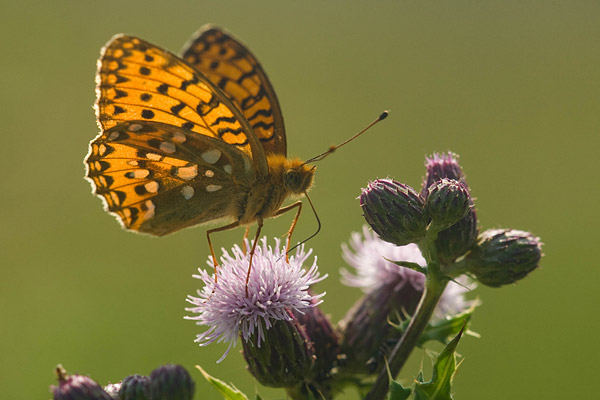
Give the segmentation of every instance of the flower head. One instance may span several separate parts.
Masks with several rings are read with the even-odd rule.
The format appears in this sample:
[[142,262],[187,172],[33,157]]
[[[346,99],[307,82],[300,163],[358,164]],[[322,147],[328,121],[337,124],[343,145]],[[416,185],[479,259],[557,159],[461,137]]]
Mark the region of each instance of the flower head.
[[364,188],[359,198],[361,207],[366,221],[377,234],[384,240],[399,245],[404,245],[417,242],[424,237],[428,222],[424,210],[424,200],[414,189],[409,186],[390,179],[377,179]]
[[[365,293],[370,293],[385,285],[396,282],[392,289],[396,291],[408,290],[407,285],[418,293],[424,290],[425,276],[419,272],[396,264],[390,261],[401,261],[415,263],[423,267],[427,265],[416,243],[403,246],[397,246],[382,240],[373,232],[369,230],[367,226],[363,226],[363,234],[353,232],[350,242],[351,250],[347,245],[343,245],[343,257],[347,263],[355,269],[355,275],[342,269],[343,282],[347,285],[361,288]],[[443,318],[447,315],[456,314],[466,309],[471,303],[463,298],[467,288],[450,281],[433,315],[437,318]]]
[[435,153],[431,156],[426,158],[425,164],[427,173],[422,185],[421,192],[421,196],[426,199],[428,196],[428,190],[431,185],[444,178],[455,180],[460,182],[466,185],[465,177],[461,168],[458,162],[458,155],[451,152],[445,153]]
[[514,229],[489,229],[480,235],[477,246],[467,256],[465,260],[468,271],[482,284],[492,287],[497,287],[513,283],[522,279],[539,266],[542,255],[542,244],[539,238],[528,232]]
[[[248,298],[246,294],[246,279],[249,263],[249,255],[236,244],[232,249],[231,254],[224,249],[220,261],[216,284],[214,274],[210,274],[205,270],[199,269],[199,274],[193,276],[204,281],[204,287],[197,292],[198,297],[188,296],[186,300],[194,306],[185,309],[197,315],[184,317],[195,321],[198,325],[207,325],[209,330],[197,335],[195,342],[202,346],[215,342],[228,342],[229,346],[218,362],[222,361],[229,351],[236,344],[238,333],[247,342],[254,334],[256,343],[259,348],[265,337],[264,329],[270,329],[277,320],[291,321],[290,311],[297,311],[320,304],[320,299],[325,293],[313,295],[308,291],[310,286],[325,279],[327,275],[320,276],[315,258],[311,266],[307,269],[302,268],[313,250],[304,251],[304,246],[298,247],[295,255],[290,256],[288,263],[280,240],[276,238],[274,248],[267,245],[267,240],[264,236],[255,250],[248,286]],[[213,266],[212,259],[208,258],[208,265]]]

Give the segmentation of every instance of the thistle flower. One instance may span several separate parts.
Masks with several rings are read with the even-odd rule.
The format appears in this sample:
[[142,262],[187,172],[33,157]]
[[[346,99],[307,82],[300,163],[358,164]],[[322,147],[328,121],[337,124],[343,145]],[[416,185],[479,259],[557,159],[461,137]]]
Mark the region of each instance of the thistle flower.
[[[316,258],[308,269],[302,268],[313,250],[304,251],[304,246],[297,247],[296,254],[291,256],[288,265],[280,240],[276,238],[274,248],[267,245],[267,239],[263,238],[255,250],[248,288],[248,297],[246,297],[246,279],[250,257],[237,245],[232,248],[231,254],[224,249],[220,262],[216,285],[214,275],[199,268],[199,274],[193,277],[204,281],[204,287],[196,292],[198,297],[188,296],[186,300],[194,306],[185,309],[197,315],[184,317],[194,321],[199,325],[205,325],[209,328],[197,336],[195,342],[202,346],[215,342],[229,342],[227,349],[218,362],[222,361],[236,343],[238,334],[247,342],[252,337],[256,346],[260,347],[265,340],[266,330],[271,329],[276,321],[292,321],[291,311],[298,311],[319,305],[324,294],[312,295],[308,290],[310,286],[326,278],[318,273]],[[210,266],[214,265],[211,258],[206,262]],[[246,247],[251,248],[248,242]]]
[[425,166],[427,173],[422,185],[420,194],[425,199],[427,198],[429,187],[438,181],[444,178],[455,180],[460,182],[466,185],[465,177],[461,168],[458,162],[458,155],[451,152],[444,153],[435,153],[431,156],[426,158]]
[[[355,269],[355,275],[344,269],[341,271],[344,285],[361,288],[366,293],[371,293],[375,291],[379,291],[384,284],[393,283],[392,290],[397,291],[405,290],[409,286],[420,294],[423,290],[426,277],[421,273],[406,267],[402,267],[391,261],[402,261],[415,263],[422,267],[426,267],[426,262],[416,244],[411,244],[404,246],[397,246],[382,240],[365,225],[362,234],[353,231],[350,241],[350,249],[346,244],[342,245],[342,255],[345,261]],[[440,319],[448,315],[460,313],[470,306],[470,302],[464,299],[464,295],[469,289],[450,281],[438,305],[434,317]],[[461,283],[470,283],[465,281]]]
[[[399,322],[398,318],[404,319],[405,314],[413,315],[424,289],[425,277],[422,273],[396,264],[387,260],[410,262],[425,268],[426,263],[417,245],[396,246],[382,240],[364,225],[362,235],[356,231],[351,235],[350,246],[343,245],[343,259],[356,270],[354,274],[342,269],[343,284],[360,288],[366,293],[347,314],[340,324],[343,338],[341,344],[342,352],[347,356],[347,364],[344,368],[346,373],[370,374],[376,371],[382,360],[386,346],[398,340],[401,333],[390,325],[389,321]],[[449,315],[457,314],[465,310],[471,303],[463,297],[467,289],[450,281],[438,304],[433,319],[442,319]]]

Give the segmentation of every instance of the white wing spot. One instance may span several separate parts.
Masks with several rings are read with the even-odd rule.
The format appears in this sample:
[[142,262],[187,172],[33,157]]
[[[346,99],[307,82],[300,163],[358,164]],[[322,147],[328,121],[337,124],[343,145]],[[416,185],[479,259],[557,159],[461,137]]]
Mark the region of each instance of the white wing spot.
[[144,185],[145,189],[150,193],[157,193],[159,188],[159,186],[158,182],[154,181],[150,181]]
[[180,167],[177,169],[176,176],[180,178],[188,181],[194,179],[198,174],[198,166],[196,165],[191,165],[193,166],[184,167]]
[[135,167],[139,165],[138,161],[136,160],[128,160],[127,163],[128,165],[133,166]]
[[101,156],[103,156],[107,149],[105,145],[104,144],[100,144],[100,146],[98,148],[98,154]]
[[129,131],[134,132],[136,132],[142,129],[144,127],[140,124],[133,124],[129,126]]
[[113,203],[115,206],[119,206],[120,204],[120,200],[116,192],[112,191],[111,190],[110,195],[111,199]]
[[177,132],[173,132],[172,137],[173,141],[177,142],[178,143],[182,143],[186,141],[186,135],[180,132],[176,131]]
[[158,154],[154,153],[147,153],[146,156],[149,160],[156,161],[160,161],[162,158],[162,156]]
[[188,185],[182,187],[181,192],[185,200],[188,200],[193,197],[193,196],[195,192],[194,188]]
[[143,217],[144,221],[148,220],[154,217],[155,211],[155,207],[154,203],[150,200],[147,200],[144,204],[147,210],[145,212]]
[[170,154],[172,154],[176,152],[176,147],[173,143],[167,142],[162,142],[159,147],[163,152]]
[[227,164],[223,166],[224,171],[229,174],[232,174],[232,166],[229,164]]
[[219,190],[222,189],[222,186],[218,185],[213,185],[211,184],[206,186],[206,190],[209,192],[214,192]]
[[215,176],[214,171],[210,170],[206,170],[204,174],[205,176],[211,178]]
[[137,170],[131,171],[127,173],[126,172],[126,177],[134,179],[143,179],[150,175],[150,171],[146,169],[139,169]]
[[210,164],[213,164],[217,162],[221,156],[221,151],[217,149],[211,149],[201,153],[201,158],[206,162]]
[[112,131],[108,137],[108,140],[113,140],[117,139],[120,135],[120,132],[116,131]]

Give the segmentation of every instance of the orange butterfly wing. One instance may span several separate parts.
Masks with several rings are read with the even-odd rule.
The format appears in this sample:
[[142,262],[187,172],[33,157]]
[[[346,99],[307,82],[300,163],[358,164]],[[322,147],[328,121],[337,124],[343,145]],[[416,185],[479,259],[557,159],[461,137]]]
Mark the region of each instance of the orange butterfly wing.
[[160,236],[190,226],[212,221],[230,222],[236,218],[233,208],[243,201],[246,195],[244,188],[250,187],[256,176],[251,159],[243,152],[219,139],[203,135],[162,123],[146,121],[122,122],[107,130],[90,144],[90,151],[86,159],[87,167],[86,177],[92,182],[95,194],[102,198],[107,211],[115,215],[124,227],[128,229]]
[[242,112],[250,124],[263,147],[266,154],[272,153],[286,155],[286,138],[282,114],[277,98],[270,82],[256,57],[239,41],[217,27],[206,25],[184,46],[183,58],[197,69],[227,94]]
[[160,122],[204,135],[217,138],[235,146],[252,157],[255,165],[260,174],[266,174],[268,170],[263,149],[248,122],[241,112],[223,92],[194,68],[178,57],[138,38],[118,34],[105,47],[98,63],[96,112],[98,122],[103,130],[111,128],[121,122],[138,120]]
[[162,235],[196,224],[219,220],[236,220],[236,211],[255,179],[269,172],[263,148],[248,121],[230,98],[195,68],[176,56],[138,38],[118,34],[105,46],[98,64],[96,113],[102,133],[90,143],[90,150],[86,158],[87,170],[86,176],[92,183],[95,193],[104,200],[106,210],[116,215],[125,228],[155,235]]

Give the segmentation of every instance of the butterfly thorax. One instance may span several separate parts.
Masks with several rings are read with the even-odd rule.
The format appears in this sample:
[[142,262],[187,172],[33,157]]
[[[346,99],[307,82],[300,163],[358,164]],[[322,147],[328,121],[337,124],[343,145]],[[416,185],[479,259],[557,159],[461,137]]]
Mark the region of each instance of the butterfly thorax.
[[269,167],[269,174],[263,177],[257,177],[256,180],[249,189],[246,201],[240,204],[240,214],[239,220],[241,224],[248,224],[253,222],[260,218],[268,218],[274,216],[280,208],[284,201],[289,198],[296,198],[301,196],[311,188],[313,182],[315,167],[307,165],[300,159],[288,159],[281,155],[268,155],[267,159]]

